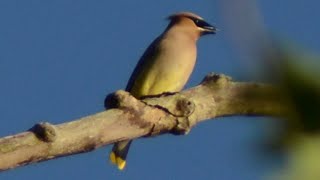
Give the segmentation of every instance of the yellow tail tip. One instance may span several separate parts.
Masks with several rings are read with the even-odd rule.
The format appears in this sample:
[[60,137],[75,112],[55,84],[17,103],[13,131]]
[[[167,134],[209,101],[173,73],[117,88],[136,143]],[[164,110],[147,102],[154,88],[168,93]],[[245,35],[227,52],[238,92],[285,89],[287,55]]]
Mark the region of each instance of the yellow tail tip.
[[126,161],[119,157],[117,157],[117,165],[119,170],[123,170],[125,168],[126,162]]
[[111,152],[109,157],[112,164],[118,165],[117,166],[119,170],[123,170],[124,169],[126,165],[126,161],[120,157],[117,157],[114,152]]

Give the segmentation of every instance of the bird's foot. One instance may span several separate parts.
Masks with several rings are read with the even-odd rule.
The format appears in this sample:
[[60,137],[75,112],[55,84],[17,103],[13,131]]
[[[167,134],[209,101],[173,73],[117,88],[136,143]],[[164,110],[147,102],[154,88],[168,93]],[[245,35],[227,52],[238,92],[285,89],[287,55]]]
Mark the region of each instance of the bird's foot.
[[147,95],[140,97],[140,100],[143,100],[149,98],[158,98],[168,96],[174,95],[180,92],[162,92],[164,93],[153,95]]
[[173,130],[172,133],[176,135],[183,135],[188,134],[191,128],[189,120],[189,116],[194,112],[195,108],[195,104],[191,101],[185,98],[182,98],[178,100],[176,104],[176,111],[172,113],[172,114],[178,118],[176,120],[177,124]]
[[177,117],[176,121],[177,125],[173,128],[171,132],[173,133],[171,134],[178,135],[185,135],[189,133],[191,129],[188,117]]

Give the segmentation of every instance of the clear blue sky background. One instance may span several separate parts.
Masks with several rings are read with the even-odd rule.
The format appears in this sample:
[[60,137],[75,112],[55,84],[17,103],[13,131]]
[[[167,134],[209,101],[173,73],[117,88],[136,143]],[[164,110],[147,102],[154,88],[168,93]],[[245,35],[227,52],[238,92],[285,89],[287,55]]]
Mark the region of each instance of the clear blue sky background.
[[[155,1],[107,1],[61,0],[55,1],[33,0],[27,1],[1,0],[0,5],[0,115],[1,122],[0,137],[24,131],[39,121],[47,121],[57,124],[98,112],[103,110],[103,103],[105,95],[119,89],[123,89],[137,61],[147,46],[167,26],[166,16],[179,11],[191,11],[197,13],[222,30],[216,36],[208,36],[198,41],[199,52],[197,65],[187,87],[197,85],[206,74],[212,71],[228,74],[235,79],[249,81],[256,78],[245,72],[251,67],[242,63],[232,45],[219,1],[181,1],[177,0]],[[196,126],[188,136],[165,135],[150,139],[139,139],[134,142],[129,155],[126,171],[120,172],[108,163],[108,156],[111,146],[101,148],[92,152],[71,156],[27,166],[0,173],[0,179],[156,179],[259,179],[280,166],[284,161],[261,156],[258,150],[257,142],[262,141],[264,132],[270,131],[267,127],[270,119],[259,117],[227,117],[205,122]],[[311,50],[319,52],[320,47],[318,35],[320,31],[319,19],[320,15],[320,2],[316,0],[303,1],[299,0],[270,0],[257,2],[266,27],[278,36],[284,36]],[[240,17],[234,16],[235,21]]]

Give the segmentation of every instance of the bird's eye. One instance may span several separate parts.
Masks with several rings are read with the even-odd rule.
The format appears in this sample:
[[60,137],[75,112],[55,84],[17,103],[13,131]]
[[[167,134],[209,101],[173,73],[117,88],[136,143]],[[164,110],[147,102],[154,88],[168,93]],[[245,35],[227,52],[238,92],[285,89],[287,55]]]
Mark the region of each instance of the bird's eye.
[[196,25],[198,26],[199,22],[199,20],[197,19],[195,19],[193,20]]
[[203,23],[204,21],[197,19],[193,19],[194,22],[196,26],[201,27],[203,26]]

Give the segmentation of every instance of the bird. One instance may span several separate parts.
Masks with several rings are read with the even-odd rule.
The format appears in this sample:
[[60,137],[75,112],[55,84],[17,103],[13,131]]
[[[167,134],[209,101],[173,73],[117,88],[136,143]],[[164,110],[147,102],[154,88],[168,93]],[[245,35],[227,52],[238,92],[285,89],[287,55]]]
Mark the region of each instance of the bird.
[[[208,34],[215,34],[217,30],[216,27],[208,23],[201,17],[191,12],[179,12],[169,16],[166,18],[170,21],[164,32],[159,35],[148,47],[138,62],[127,84],[126,91],[130,92],[134,97],[140,99],[146,96],[160,95],[164,93],[177,92],[181,91],[187,82],[194,68],[197,55],[197,40],[202,36]],[[132,140],[127,140],[115,143],[110,154],[110,159],[111,163],[117,166],[119,170],[123,170],[126,165],[126,159]]]

